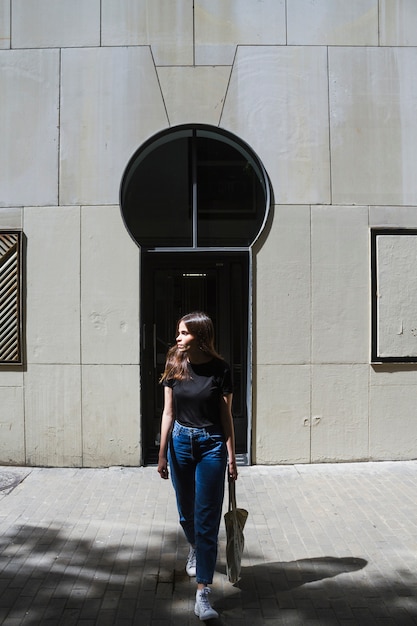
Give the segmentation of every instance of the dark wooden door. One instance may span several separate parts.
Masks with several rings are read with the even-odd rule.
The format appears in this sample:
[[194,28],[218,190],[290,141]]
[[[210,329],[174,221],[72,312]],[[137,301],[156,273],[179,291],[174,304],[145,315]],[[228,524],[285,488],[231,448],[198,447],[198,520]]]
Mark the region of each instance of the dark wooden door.
[[142,290],[141,288],[143,326],[142,330],[141,389],[143,452],[146,464],[155,463],[157,458],[161,415],[163,406],[163,388],[158,382],[163,371],[167,349],[175,343],[176,321],[187,313],[197,310],[205,311],[213,320],[216,334],[216,348],[232,368],[234,383],[233,411],[236,437],[236,450],[242,461],[246,461],[248,450],[248,358],[249,252],[226,253],[178,252],[144,252],[141,260]]

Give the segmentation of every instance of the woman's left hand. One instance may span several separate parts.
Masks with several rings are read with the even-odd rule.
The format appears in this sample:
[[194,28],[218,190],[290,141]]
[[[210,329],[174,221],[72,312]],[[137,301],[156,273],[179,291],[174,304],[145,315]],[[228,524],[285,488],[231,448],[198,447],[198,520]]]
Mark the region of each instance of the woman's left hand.
[[228,470],[229,480],[233,481],[237,480],[238,474],[236,461],[235,459],[228,462]]
[[168,466],[167,459],[163,457],[162,456],[159,460],[157,470],[160,475],[162,479],[168,479],[169,477]]

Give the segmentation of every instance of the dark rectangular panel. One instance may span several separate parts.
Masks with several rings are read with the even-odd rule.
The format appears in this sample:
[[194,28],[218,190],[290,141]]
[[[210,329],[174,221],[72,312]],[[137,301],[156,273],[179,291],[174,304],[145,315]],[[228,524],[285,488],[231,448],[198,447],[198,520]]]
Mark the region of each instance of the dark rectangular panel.
[[0,364],[22,364],[22,309],[21,286],[22,262],[21,243],[22,245],[21,232],[5,231],[0,231]]

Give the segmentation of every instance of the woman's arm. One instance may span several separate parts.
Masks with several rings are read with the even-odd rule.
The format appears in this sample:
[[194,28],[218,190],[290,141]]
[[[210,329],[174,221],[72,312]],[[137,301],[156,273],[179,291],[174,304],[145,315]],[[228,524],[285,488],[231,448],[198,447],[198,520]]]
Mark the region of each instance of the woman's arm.
[[168,470],[168,463],[167,459],[168,443],[174,420],[173,403],[173,395],[172,388],[168,387],[164,387],[164,407],[162,415],[161,427],[160,446],[158,462],[158,471],[162,479],[168,479],[169,475]]
[[228,455],[228,474],[230,479],[236,480],[238,475],[236,462],[235,449],[235,440],[233,420],[231,408],[232,406],[232,400],[233,394],[222,395],[221,406],[221,419],[223,430],[225,437]]

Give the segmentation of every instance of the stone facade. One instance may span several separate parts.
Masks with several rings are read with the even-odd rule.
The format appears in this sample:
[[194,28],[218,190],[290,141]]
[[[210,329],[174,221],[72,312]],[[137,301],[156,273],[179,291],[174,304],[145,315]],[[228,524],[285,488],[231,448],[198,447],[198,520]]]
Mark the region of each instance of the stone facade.
[[[253,461],[262,464],[416,458],[417,454],[417,367],[410,363],[371,364],[371,228],[417,228],[417,3],[409,0],[141,0],[0,0],[0,229],[21,228],[25,236],[25,366],[0,368],[0,463],[58,466],[140,465],[141,461],[139,250],[125,229],[118,206],[121,177],[130,157],[144,141],[157,132],[182,123],[201,123],[219,126],[242,138],[258,155],[269,174],[276,202],[267,232],[254,247],[253,410]],[[414,269],[408,267],[410,302],[415,302]],[[413,352],[411,334],[404,346]]]

